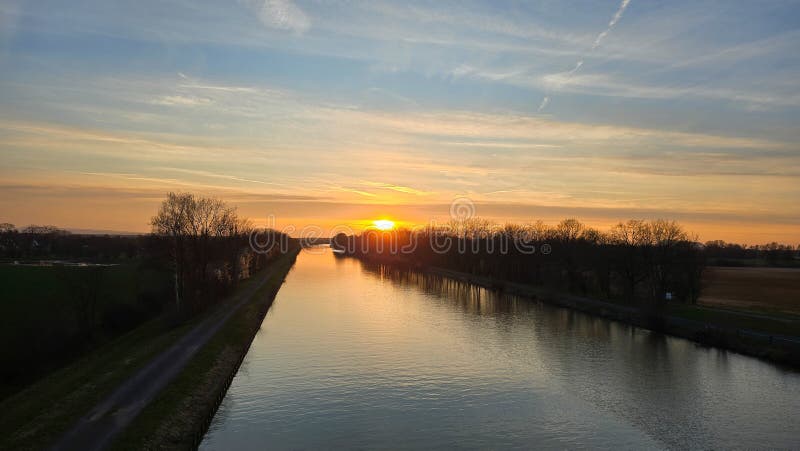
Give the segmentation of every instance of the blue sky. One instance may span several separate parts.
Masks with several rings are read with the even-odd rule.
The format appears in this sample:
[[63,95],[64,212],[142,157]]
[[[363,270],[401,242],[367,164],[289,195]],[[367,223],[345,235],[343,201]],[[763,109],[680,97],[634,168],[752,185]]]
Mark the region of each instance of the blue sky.
[[226,1],[0,1],[0,6],[0,167],[3,220],[20,223],[45,222],[80,228],[144,230],[159,198],[168,190],[189,190],[218,195],[239,204],[245,213],[258,218],[272,213],[287,223],[361,221],[381,214],[416,223],[447,212],[448,202],[465,195],[479,205],[478,213],[501,221],[555,220],[574,215],[600,227],[631,217],[677,218],[706,238],[797,241],[800,212],[800,135],[800,1],[545,1],[427,2],[246,0]]

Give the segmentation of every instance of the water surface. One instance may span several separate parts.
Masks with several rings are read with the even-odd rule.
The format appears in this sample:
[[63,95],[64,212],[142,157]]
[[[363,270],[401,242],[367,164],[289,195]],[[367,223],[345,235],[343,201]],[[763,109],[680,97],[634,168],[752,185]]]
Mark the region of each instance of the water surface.
[[800,375],[755,359],[661,335],[549,305],[494,292],[445,278],[364,265],[356,259],[338,258],[325,249],[303,250],[265,319],[201,446],[201,450],[342,448],[383,449],[447,447],[474,448],[711,448],[796,447],[800,445]]

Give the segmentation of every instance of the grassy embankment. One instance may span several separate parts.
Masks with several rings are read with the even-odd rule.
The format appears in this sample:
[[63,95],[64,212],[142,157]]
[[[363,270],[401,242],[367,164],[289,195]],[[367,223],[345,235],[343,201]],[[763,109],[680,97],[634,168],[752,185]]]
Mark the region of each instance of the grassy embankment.
[[42,449],[52,442],[131,374],[187,331],[195,322],[171,329],[165,320],[156,318],[62,369],[53,373],[0,403],[0,449]]
[[274,262],[275,271],[261,288],[217,333],[192,359],[182,371],[112,444],[112,449],[130,450],[149,449],[194,449],[199,443],[249,347],[277,293],[293,264],[297,254],[296,250]]
[[[201,316],[179,327],[171,327],[167,318],[158,317],[117,338],[66,367],[56,371],[0,403],[0,449],[42,449],[53,442],[81,417],[135,371],[201,321],[206,316]],[[265,286],[280,286],[286,271],[278,270]],[[260,280],[257,275],[242,283],[237,291],[244,291]],[[279,259],[273,264],[285,267],[287,260],[293,261],[293,256]],[[52,290],[53,284],[42,284],[48,290]],[[220,308],[225,308],[231,299],[224,301]],[[263,299],[258,293],[253,300]],[[24,343],[17,345],[24,347]]]

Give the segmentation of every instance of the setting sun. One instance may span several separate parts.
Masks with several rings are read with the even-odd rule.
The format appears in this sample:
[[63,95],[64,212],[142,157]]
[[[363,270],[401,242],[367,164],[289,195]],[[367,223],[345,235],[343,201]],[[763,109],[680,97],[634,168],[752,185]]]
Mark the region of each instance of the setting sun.
[[387,231],[391,230],[395,228],[395,222],[390,220],[385,219],[381,219],[379,220],[375,220],[374,219],[373,224],[378,230]]

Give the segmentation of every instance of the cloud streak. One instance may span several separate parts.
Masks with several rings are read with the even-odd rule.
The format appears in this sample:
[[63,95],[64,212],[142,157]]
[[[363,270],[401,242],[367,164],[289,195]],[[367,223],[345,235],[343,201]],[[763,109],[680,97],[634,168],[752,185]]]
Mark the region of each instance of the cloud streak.
[[363,184],[377,188],[390,190],[406,194],[421,196],[428,194],[427,192],[415,189],[407,186],[390,184],[391,183],[378,182],[364,181]]
[[170,95],[166,96],[163,96],[153,101],[154,104],[166,106],[184,106],[188,107],[193,106],[201,106],[213,103],[213,99],[206,97],[189,96],[179,95]]
[[592,46],[592,50],[596,49],[600,45],[602,41],[611,31],[616,25],[622,17],[629,4],[631,0],[623,0],[620,5],[618,9],[610,21],[607,28],[597,36]]
[[[607,27],[605,30],[598,34],[593,43],[590,51],[593,51],[598,48],[603,40],[611,31],[616,25],[622,17],[631,0],[622,0],[622,1],[617,11],[609,22]],[[565,74],[567,82],[574,74],[580,70],[584,63],[584,59],[579,59],[574,68]],[[537,111],[542,112],[548,105],[550,101],[550,96],[547,94],[540,104]]]

